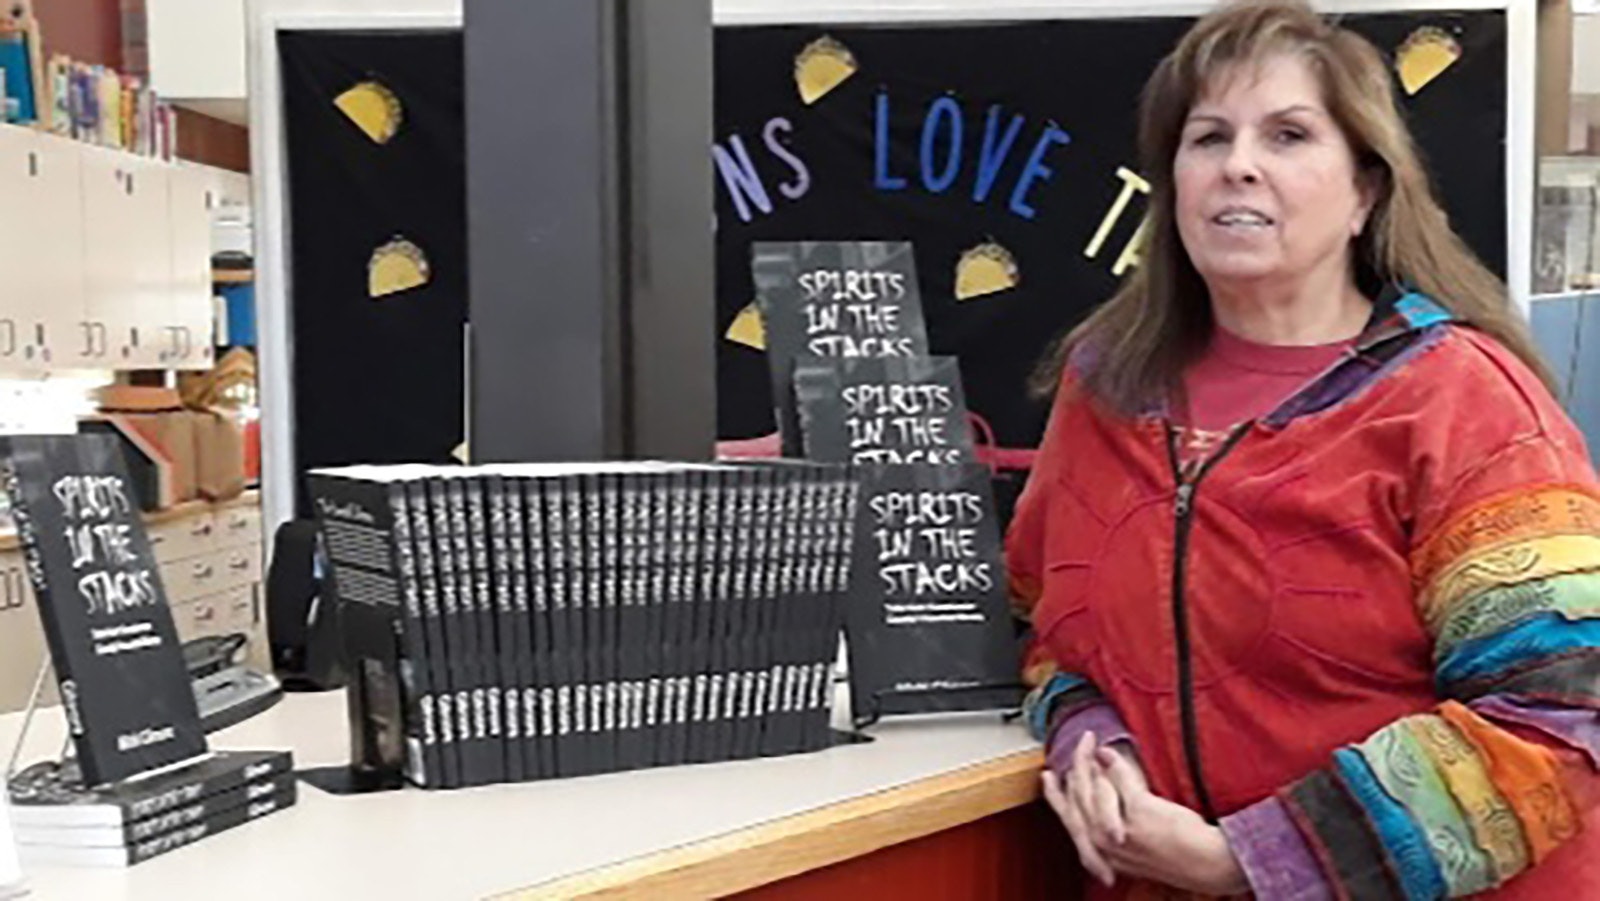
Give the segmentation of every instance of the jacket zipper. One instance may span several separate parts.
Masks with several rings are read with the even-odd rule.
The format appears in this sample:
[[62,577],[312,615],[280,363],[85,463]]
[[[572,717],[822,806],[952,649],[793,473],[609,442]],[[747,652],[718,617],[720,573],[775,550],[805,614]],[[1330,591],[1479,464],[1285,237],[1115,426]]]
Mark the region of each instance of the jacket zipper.
[[1201,483],[1212,468],[1236,446],[1250,428],[1250,422],[1234,428],[1220,446],[1195,469],[1191,477],[1185,476],[1179,454],[1177,429],[1168,428],[1168,451],[1176,485],[1174,503],[1175,525],[1175,544],[1172,586],[1172,611],[1176,640],[1177,672],[1182,736],[1187,767],[1203,815],[1208,822],[1216,822],[1215,811],[1203,773],[1194,700],[1192,655],[1185,593],[1188,548],[1193,522],[1194,499]]

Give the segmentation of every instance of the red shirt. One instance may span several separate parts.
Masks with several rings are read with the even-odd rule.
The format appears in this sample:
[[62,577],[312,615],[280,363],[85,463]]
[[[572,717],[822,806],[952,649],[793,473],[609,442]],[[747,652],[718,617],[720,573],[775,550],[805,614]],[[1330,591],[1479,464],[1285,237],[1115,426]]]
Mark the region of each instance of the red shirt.
[[1324,345],[1292,346],[1261,344],[1234,334],[1218,326],[1206,351],[1184,374],[1185,401],[1175,412],[1176,421],[1183,429],[1183,451],[1187,460],[1201,456],[1224,437],[1228,430],[1237,424],[1266,415],[1331,366],[1354,345],[1354,339]]

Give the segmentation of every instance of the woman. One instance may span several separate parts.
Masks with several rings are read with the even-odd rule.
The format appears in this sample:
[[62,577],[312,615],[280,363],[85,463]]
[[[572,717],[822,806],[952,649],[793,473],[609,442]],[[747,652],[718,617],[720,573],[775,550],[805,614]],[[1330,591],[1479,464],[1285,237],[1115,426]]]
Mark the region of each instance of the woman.
[[1487,892],[1495,898],[1600,898],[1600,834],[1589,827],[1600,733],[1600,492],[1583,443],[1542,382],[1542,367],[1501,286],[1448,228],[1399,113],[1383,60],[1362,38],[1324,22],[1300,1],[1231,4],[1200,21],[1153,75],[1142,104],[1140,142],[1152,191],[1144,262],[1120,292],[1062,342],[1050,383],[1058,389],[1040,458],[1007,536],[1015,593],[1034,623],[1029,720],[1049,745],[1045,791],[1098,881],[1093,897],[1440,898]]

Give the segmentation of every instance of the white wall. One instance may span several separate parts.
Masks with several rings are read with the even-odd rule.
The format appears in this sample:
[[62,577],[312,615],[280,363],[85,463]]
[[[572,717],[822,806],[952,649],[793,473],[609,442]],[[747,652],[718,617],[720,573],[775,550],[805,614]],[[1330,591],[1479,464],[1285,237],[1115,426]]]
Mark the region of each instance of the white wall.
[[243,99],[246,95],[245,0],[146,0],[147,34],[152,86],[160,96],[174,99],[207,98]]

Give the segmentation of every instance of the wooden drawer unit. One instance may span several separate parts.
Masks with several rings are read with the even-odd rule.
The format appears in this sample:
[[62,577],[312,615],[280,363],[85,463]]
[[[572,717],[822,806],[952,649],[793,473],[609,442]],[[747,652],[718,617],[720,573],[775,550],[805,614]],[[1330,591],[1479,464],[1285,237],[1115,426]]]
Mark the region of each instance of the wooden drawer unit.
[[257,624],[254,586],[247,585],[199,598],[173,607],[173,614],[180,639],[185,642],[201,637],[239,633],[253,634]]
[[249,545],[261,546],[262,540],[262,512],[260,506],[242,504],[217,509],[214,514],[215,522],[215,547],[228,548]]
[[242,545],[160,564],[161,579],[170,603],[175,606],[206,596],[259,581],[262,569],[261,548],[256,545]]
[[166,563],[205,554],[217,547],[215,542],[217,531],[216,514],[210,511],[202,511],[148,526],[147,531],[154,555],[159,563]]

